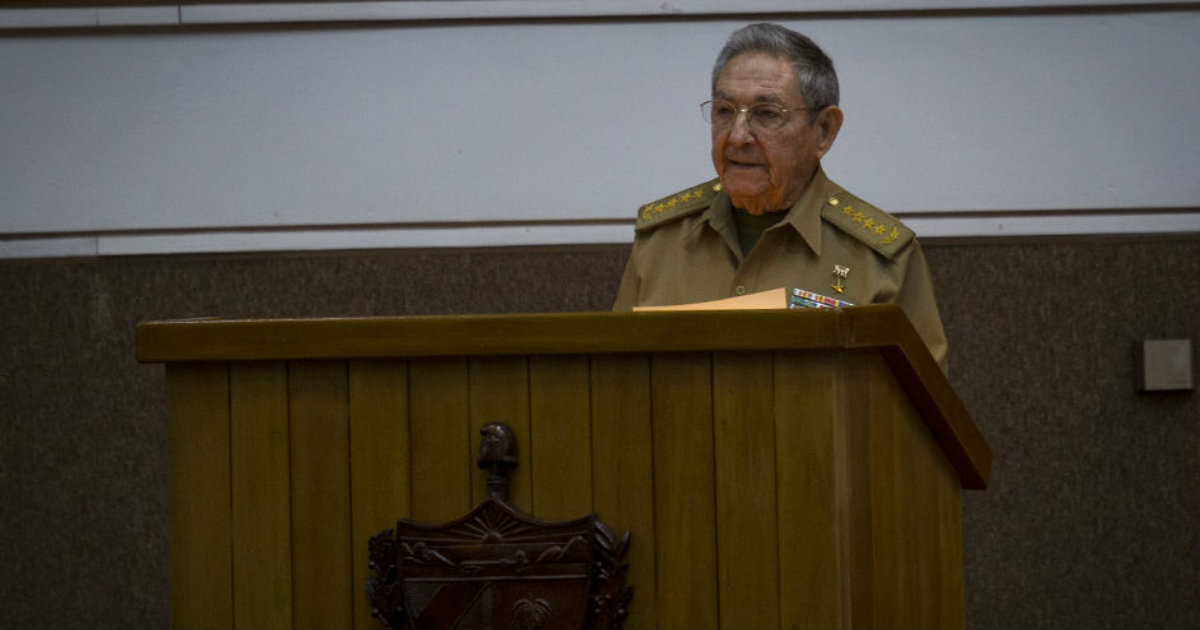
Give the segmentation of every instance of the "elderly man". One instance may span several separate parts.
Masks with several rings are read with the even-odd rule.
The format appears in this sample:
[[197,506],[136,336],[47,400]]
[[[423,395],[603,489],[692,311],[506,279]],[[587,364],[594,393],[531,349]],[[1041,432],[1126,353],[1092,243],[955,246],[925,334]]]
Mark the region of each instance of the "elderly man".
[[807,304],[835,306],[895,302],[903,308],[939,364],[945,369],[946,343],[925,258],[912,232],[895,218],[851,194],[827,178],[819,161],[831,148],[843,122],[836,73],[828,56],[811,39],[776,24],[754,24],[735,31],[719,55],[712,74],[712,99],[701,105],[702,114],[712,127],[712,160],[718,178],[640,207],[634,245],[623,276],[614,309],[708,301],[776,288],[800,289]]

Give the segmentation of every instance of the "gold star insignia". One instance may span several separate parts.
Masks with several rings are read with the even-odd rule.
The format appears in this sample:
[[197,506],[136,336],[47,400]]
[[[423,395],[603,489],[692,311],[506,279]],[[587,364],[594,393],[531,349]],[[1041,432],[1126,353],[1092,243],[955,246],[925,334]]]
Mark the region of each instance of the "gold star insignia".
[[847,277],[850,270],[848,267],[840,265],[834,265],[833,274],[835,277],[835,283],[829,286],[840,294],[844,294],[845,285],[843,284],[843,280]]

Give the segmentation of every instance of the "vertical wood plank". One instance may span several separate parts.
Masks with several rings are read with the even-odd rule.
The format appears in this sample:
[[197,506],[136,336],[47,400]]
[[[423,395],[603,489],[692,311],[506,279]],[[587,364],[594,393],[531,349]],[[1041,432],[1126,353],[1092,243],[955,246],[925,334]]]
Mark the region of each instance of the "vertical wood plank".
[[[510,473],[509,502],[526,513],[532,513],[531,496],[532,472],[530,443],[530,404],[528,363],[524,357],[474,357],[469,361],[471,455],[477,456],[481,440],[480,427],[491,422],[504,422],[512,428],[517,442],[518,464]],[[472,505],[476,505],[487,496],[486,473],[475,468],[472,475]]]
[[646,355],[594,355],[591,360],[591,381],[593,488],[594,510],[619,536],[628,530],[632,538],[625,558],[628,564],[627,582],[633,593],[625,628],[652,628],[657,626],[656,607],[653,471],[653,443],[651,415],[649,361]]
[[720,609],[721,628],[773,628],[779,626],[778,534],[777,529],[773,365],[772,356],[769,352],[741,353],[722,352],[713,355],[713,411]]
[[937,495],[938,509],[939,552],[940,565],[944,568],[940,573],[940,627],[953,629],[965,627],[965,613],[963,571],[963,549],[961,507],[961,489],[959,483],[959,477],[948,462],[941,462],[942,473]]
[[590,409],[590,380],[587,356],[532,356],[529,360],[530,386],[530,418],[532,461],[532,499],[533,514],[545,520],[563,520],[581,517],[592,512],[591,430]]
[[413,360],[409,362],[410,437],[411,441],[412,519],[429,523],[441,523],[463,516],[471,507],[471,477],[475,467],[471,444],[469,409],[468,368],[466,360],[458,358]]
[[903,489],[898,455],[900,440],[899,434],[905,429],[903,409],[897,407],[896,402],[905,400],[904,393],[887,386],[894,381],[890,371],[879,355],[873,353],[867,363],[865,379],[858,383],[859,393],[867,402],[870,422],[868,450],[870,465],[871,508],[873,537],[873,587],[875,618],[878,623],[892,627],[900,627],[909,622],[905,615],[906,575],[906,557],[902,532]]
[[170,621],[173,628],[228,628],[233,626],[229,397],[228,366],[223,363],[168,365],[166,369],[166,396],[168,419],[170,558]]
[[287,375],[286,364],[279,362],[238,362],[230,366],[231,423],[232,443],[234,628],[290,628],[292,624],[292,592],[289,435]]
[[840,546],[839,554],[842,559],[842,593],[847,596],[842,605],[843,623],[850,628],[883,627],[888,620],[875,617],[875,546],[871,481],[872,463],[870,457],[871,406],[867,396],[863,395],[861,385],[868,382],[868,353],[842,353],[838,356],[837,400],[842,411],[835,438],[843,455],[838,463]]
[[345,362],[325,361],[302,361],[289,363],[289,404],[292,464],[293,622],[296,628],[350,627],[353,623],[350,483],[347,375]]
[[909,578],[911,585],[909,602],[912,613],[911,625],[929,628],[940,627],[941,594],[940,587],[941,574],[946,568],[941,566],[939,543],[940,535],[938,516],[938,460],[945,460],[944,455],[920,418],[914,415],[910,422],[915,426],[905,434],[906,445],[902,446],[901,451],[909,471],[905,476],[908,511],[903,528],[912,560]]
[[843,580],[839,547],[837,470],[841,452],[836,436],[837,418],[834,353],[812,352],[777,353],[775,364],[775,417],[779,536],[780,628],[848,628],[842,616]]
[[658,619],[658,628],[715,628],[719,621],[715,519],[711,371],[710,357],[704,353],[657,354],[651,358],[651,384],[654,454],[654,477]]
[[349,364],[350,459],[353,543],[352,552],[354,577],[352,584],[355,628],[375,628],[381,625],[371,617],[370,605],[365,595],[365,581],[368,574],[368,544],[370,537],[394,525],[396,520],[410,514],[409,446],[407,365],[401,360],[352,360]]

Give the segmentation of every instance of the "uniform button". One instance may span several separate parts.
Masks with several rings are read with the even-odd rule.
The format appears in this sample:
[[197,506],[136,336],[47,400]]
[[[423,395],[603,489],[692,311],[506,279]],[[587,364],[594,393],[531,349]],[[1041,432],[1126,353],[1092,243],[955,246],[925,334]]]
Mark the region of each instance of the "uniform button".
[[735,292],[738,296],[743,295],[746,293],[746,287],[741,285],[740,285],[736,287]]

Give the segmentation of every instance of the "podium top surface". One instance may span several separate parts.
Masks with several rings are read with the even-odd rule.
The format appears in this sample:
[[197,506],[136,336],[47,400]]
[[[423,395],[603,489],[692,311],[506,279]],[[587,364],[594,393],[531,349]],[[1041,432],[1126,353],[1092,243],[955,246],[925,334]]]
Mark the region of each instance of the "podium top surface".
[[985,488],[990,474],[992,451],[902,310],[896,305],[874,305],[839,309],[558,313],[289,319],[199,319],[144,322],[137,326],[137,360],[148,363],[230,361],[578,354],[789,350],[874,351],[881,353],[957,469],[965,488]]
[[854,349],[903,344],[909,324],[901,309],[893,305],[874,305],[844,309],[818,309],[649,312],[597,312],[283,319],[234,319],[212,318],[142,322],[137,329],[137,359],[142,362],[157,362],[444,356],[458,356],[789,349]]

